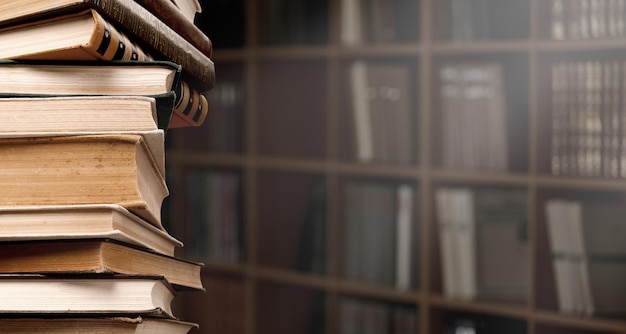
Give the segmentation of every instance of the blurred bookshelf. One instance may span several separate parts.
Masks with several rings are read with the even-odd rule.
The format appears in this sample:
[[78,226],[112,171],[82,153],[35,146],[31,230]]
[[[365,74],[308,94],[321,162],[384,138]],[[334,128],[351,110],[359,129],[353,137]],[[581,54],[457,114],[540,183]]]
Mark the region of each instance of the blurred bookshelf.
[[[626,333],[626,249],[621,241],[626,230],[620,209],[626,202],[626,109],[626,0],[215,0],[206,2],[196,21],[214,41],[217,85],[209,94],[210,110],[207,121],[199,128],[168,132],[168,174],[171,197],[165,207],[170,232],[185,242],[186,256],[202,262],[207,295],[180,299],[179,313],[201,325],[197,333],[364,333],[364,327],[377,333],[524,333]],[[552,227],[567,228],[565,243],[582,251],[573,255],[558,249]],[[562,258],[569,258],[569,275],[559,274]],[[549,214],[559,202],[568,214]],[[576,227],[561,222],[577,221]]]

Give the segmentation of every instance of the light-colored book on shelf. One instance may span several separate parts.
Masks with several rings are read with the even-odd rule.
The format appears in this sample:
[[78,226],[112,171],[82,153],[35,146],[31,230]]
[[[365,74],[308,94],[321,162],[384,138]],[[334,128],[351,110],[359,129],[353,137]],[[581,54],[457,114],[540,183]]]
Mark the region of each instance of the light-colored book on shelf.
[[446,168],[463,169],[508,170],[508,147],[507,111],[505,91],[504,71],[501,64],[496,62],[460,62],[443,64],[439,69],[441,108],[441,119],[442,165]]
[[349,81],[352,101],[352,113],[353,127],[355,134],[355,151],[356,159],[361,162],[396,163],[409,163],[413,159],[411,102],[410,85],[410,70],[408,65],[388,63],[378,63],[359,60],[350,65]]
[[469,300],[477,299],[522,302],[526,300],[529,292],[528,276],[529,264],[528,243],[525,232],[527,218],[526,193],[517,191],[493,189],[474,189],[458,187],[443,187],[437,189],[435,194],[440,253],[444,296],[452,299]]
[[412,275],[412,262],[414,261],[413,252],[415,239],[413,241],[413,220],[414,194],[411,186],[403,184],[396,189],[396,206],[397,204],[396,218],[396,288],[403,290],[407,290],[411,288],[414,277]]

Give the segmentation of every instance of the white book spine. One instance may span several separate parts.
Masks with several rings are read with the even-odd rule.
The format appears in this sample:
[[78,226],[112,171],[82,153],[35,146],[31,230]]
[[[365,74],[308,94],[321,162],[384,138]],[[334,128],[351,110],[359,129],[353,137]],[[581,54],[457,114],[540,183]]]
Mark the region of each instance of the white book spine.
[[354,122],[356,135],[357,157],[359,161],[364,162],[372,161],[374,157],[374,151],[373,147],[370,115],[371,115],[369,104],[367,74],[368,69],[366,63],[362,61],[357,61],[351,65],[350,74],[352,93]]
[[555,199],[547,202],[546,207],[547,229],[553,261],[557,298],[560,311],[566,313],[573,313],[575,300],[572,293],[569,268],[567,254],[567,249],[566,210],[567,203],[562,200]]
[[458,214],[456,221],[455,234],[458,254],[459,280],[460,299],[469,300],[474,299],[477,294],[476,269],[476,264],[475,225],[473,201],[473,195],[470,189],[459,189],[455,191],[455,209]]
[[397,190],[397,214],[396,245],[397,249],[396,258],[396,286],[398,289],[405,290],[409,289],[411,285],[411,265],[412,259],[411,255],[412,241],[412,218],[413,196],[413,189],[408,185],[400,185]]
[[440,245],[441,261],[443,284],[443,295],[449,298],[454,298],[457,294],[454,279],[456,276],[456,268],[453,256],[452,223],[453,213],[452,215],[451,194],[451,190],[446,188],[439,188],[436,193],[437,222]]

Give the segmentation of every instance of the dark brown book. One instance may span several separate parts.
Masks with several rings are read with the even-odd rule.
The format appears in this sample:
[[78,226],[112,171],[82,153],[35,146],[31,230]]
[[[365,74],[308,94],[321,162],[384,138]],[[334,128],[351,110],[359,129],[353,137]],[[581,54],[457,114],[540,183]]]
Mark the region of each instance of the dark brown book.
[[[63,19],[68,20],[66,14],[74,15],[87,9],[93,9],[107,21],[128,35],[131,39],[139,44],[156,59],[172,61],[182,66],[183,79],[202,92],[207,91],[213,87],[215,79],[215,70],[213,61],[206,55],[142,6],[132,0],[116,0],[112,1],[98,0],[45,0],[39,1],[5,0],[0,3],[0,34],[18,29],[22,31],[21,40],[23,44],[35,46],[42,42],[32,41],[30,37],[36,37],[30,30],[42,23],[50,24]],[[16,48],[2,42],[0,51],[6,51]],[[3,59],[11,59],[11,53],[0,56]]]
[[202,32],[193,22],[186,18],[183,12],[170,0],[136,0],[136,2],[143,6],[156,16],[171,28],[196,47],[206,55],[210,57],[212,53],[212,43],[209,37]]
[[0,260],[0,273],[20,273],[73,274],[117,274],[140,275],[158,275],[163,276],[177,289],[190,289],[203,290],[200,274],[201,264],[180,259],[110,240],[94,239],[89,240],[38,241],[8,242],[0,243],[0,253],[4,255]]

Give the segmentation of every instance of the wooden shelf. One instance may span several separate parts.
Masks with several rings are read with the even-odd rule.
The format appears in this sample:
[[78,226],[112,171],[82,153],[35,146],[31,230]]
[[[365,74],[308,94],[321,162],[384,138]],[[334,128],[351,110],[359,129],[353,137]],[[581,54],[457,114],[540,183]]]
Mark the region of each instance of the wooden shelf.
[[[574,333],[579,334],[626,333],[626,319],[588,318],[558,313],[547,237],[544,205],[550,197],[601,198],[626,202],[626,179],[592,178],[550,175],[550,135],[549,100],[550,63],[563,59],[592,59],[597,56],[624,61],[625,38],[594,40],[549,40],[549,2],[540,0],[491,0],[500,12],[516,13],[510,23],[493,13],[488,19],[500,30],[476,40],[453,41],[450,29],[450,0],[406,0],[417,4],[408,26],[411,30],[395,41],[368,41],[352,47],[341,43],[341,0],[328,0],[324,29],[326,43],[301,41],[293,44],[268,43],[263,18],[269,0],[245,1],[245,44],[240,48],[215,49],[214,56],[220,86],[220,68],[229,68],[224,77],[227,83],[237,82],[241,103],[235,117],[241,133],[236,134],[239,143],[226,150],[213,151],[207,143],[188,148],[178,131],[171,131],[172,144],[168,149],[166,162],[180,173],[172,177],[182,184],[189,170],[198,169],[237,173],[241,185],[236,214],[241,218],[240,239],[243,256],[239,264],[226,264],[207,258],[202,277],[231,277],[236,281],[235,297],[246,301],[240,313],[245,329],[232,329],[232,333],[260,334],[269,329],[278,333],[302,332],[308,329],[280,327],[278,315],[261,307],[288,313],[291,319],[305,319],[305,315],[290,312],[290,294],[308,300],[304,308],[320,307],[310,301],[323,294],[325,334],[339,334],[340,312],[343,297],[414,307],[418,328],[413,333],[442,333],[445,315],[459,312],[514,319],[526,325],[528,334]],[[443,298],[441,257],[437,231],[436,192],[439,188],[458,185],[472,189],[516,189],[528,194],[529,291],[525,302],[515,303],[481,300],[466,301]],[[439,68],[458,61],[499,63],[503,66],[506,103],[508,168],[501,171],[449,168],[444,164]],[[404,183],[412,189],[414,213],[411,224],[414,229],[411,289],[397,289],[392,285],[346,278],[347,202],[351,182],[356,180],[394,187]],[[412,135],[407,157],[363,163],[358,158],[350,81],[352,64],[362,61],[366,64],[404,65],[407,71],[409,119],[405,121]],[[323,263],[306,263],[324,269],[298,268],[301,244],[315,240]],[[187,218],[184,203],[176,203],[176,197],[188,191],[178,183],[172,188],[172,210]],[[219,120],[196,133],[220,131]],[[323,239],[307,238],[313,231],[324,235]],[[172,233],[190,233],[182,227]],[[311,25],[303,29],[315,33]],[[224,95],[235,94],[232,87]]]

